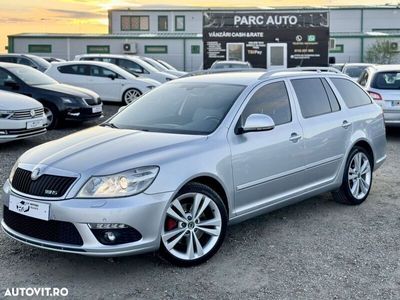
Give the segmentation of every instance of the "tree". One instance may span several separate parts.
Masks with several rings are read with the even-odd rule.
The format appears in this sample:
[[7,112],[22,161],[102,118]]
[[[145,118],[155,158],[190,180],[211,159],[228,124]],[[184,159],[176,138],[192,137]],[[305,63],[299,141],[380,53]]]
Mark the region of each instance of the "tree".
[[388,40],[378,40],[370,47],[368,49],[366,53],[365,62],[379,64],[390,64],[396,62],[397,58],[398,58],[399,52],[394,49],[391,48],[392,41]]

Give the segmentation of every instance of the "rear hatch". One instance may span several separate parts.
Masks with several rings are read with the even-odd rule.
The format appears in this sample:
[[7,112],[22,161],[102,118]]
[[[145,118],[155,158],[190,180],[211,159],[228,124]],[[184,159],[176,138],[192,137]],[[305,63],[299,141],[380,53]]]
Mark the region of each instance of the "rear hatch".
[[376,102],[381,105],[384,111],[400,111],[400,70],[398,71],[390,71],[380,72],[376,73],[371,84],[370,93]]

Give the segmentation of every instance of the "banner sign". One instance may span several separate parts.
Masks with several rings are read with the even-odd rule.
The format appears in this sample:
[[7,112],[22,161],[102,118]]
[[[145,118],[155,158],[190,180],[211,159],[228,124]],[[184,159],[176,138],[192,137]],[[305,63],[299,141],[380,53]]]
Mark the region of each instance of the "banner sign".
[[281,53],[267,53],[268,45],[279,44],[285,44],[284,51],[286,57],[287,67],[304,66],[328,66],[329,21],[327,12],[294,13],[290,12],[286,13],[258,12],[242,12],[238,13],[232,12],[217,13],[205,12],[203,16],[204,69],[209,68],[216,60],[241,60],[248,61],[255,67],[266,68],[268,64],[280,59]]

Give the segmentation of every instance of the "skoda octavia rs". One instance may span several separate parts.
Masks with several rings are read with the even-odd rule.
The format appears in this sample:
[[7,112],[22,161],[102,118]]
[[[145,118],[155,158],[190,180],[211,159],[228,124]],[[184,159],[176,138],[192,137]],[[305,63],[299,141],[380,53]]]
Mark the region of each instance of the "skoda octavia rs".
[[127,255],[157,250],[171,262],[180,265],[194,265],[205,261],[215,254],[223,241],[228,223],[232,224],[324,192],[332,191],[336,200],[354,205],[362,203],[370,192],[374,171],[381,166],[386,157],[386,140],[382,110],[363,89],[346,76],[327,72],[295,71],[287,70],[283,72],[258,73],[248,72],[195,76],[171,81],[146,94],[101,125],[31,149],[19,158],[3,188],[4,216],[1,226],[9,236],[36,247],[95,256],[110,256]]

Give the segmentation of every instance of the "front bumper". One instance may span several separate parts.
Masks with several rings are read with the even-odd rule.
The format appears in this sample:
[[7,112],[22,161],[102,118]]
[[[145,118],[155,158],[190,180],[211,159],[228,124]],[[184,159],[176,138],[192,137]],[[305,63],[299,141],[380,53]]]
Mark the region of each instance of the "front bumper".
[[[1,120],[0,129],[0,143],[10,142],[16,140],[24,139],[40,135],[46,133],[47,119],[43,116],[44,117],[37,118],[18,120],[14,120],[6,119]],[[36,128],[31,129],[27,129],[27,122],[35,122],[40,120],[44,126]]]
[[80,122],[85,121],[95,120],[100,118],[104,116],[102,111],[98,112],[93,112],[93,107],[86,107],[74,108],[70,107],[72,108],[67,108],[63,113],[63,118],[68,121],[76,121]]
[[[143,193],[132,197],[109,199],[74,199],[50,201],[37,200],[23,197],[12,191],[8,181],[7,181],[3,189],[2,200],[4,205],[8,207],[10,196],[17,197],[22,200],[26,200],[46,203],[50,204],[50,220],[73,223],[83,241],[83,246],[52,242],[23,234],[13,229],[3,219],[1,225],[6,234],[15,239],[33,246],[46,249],[92,256],[119,256],[135,254],[154,251],[159,248],[160,242],[161,227],[167,206],[172,196],[172,192],[151,195]],[[136,242],[113,245],[105,245],[99,242],[89,227],[88,223],[116,223],[128,225],[141,233],[142,238]]]

